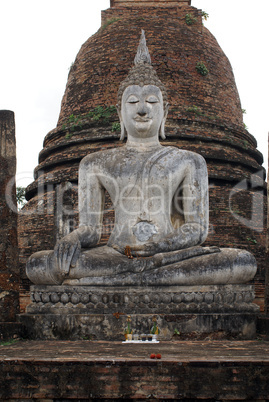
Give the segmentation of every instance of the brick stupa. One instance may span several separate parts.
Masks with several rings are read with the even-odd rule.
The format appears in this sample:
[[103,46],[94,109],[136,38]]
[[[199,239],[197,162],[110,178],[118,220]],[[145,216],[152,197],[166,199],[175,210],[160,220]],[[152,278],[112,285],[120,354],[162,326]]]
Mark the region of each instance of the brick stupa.
[[[28,203],[24,209],[32,214],[20,216],[19,238],[21,253],[21,263],[23,280],[21,292],[22,309],[27,302],[29,283],[24,274],[26,258],[35,251],[53,248],[56,239],[74,229],[78,223],[76,187],[79,161],[88,153],[107,148],[120,146],[117,115],[115,109],[119,84],[126,76],[133,62],[141,30],[145,30],[153,65],[168,91],[170,109],[166,127],[166,140],[163,145],[171,145],[199,153],[207,160],[210,185],[210,234],[205,245],[243,248],[252,252],[258,260],[258,270],[255,281],[257,302],[263,306],[265,261],[265,228],[261,211],[266,205],[265,171],[262,167],[263,157],[257,149],[256,139],[245,129],[243,115],[231,65],[214,37],[204,26],[202,20],[202,11],[191,6],[191,1],[169,1],[111,0],[111,7],[102,13],[102,27],[83,44],[70,71],[57,127],[45,136],[44,146],[39,156],[39,164],[35,170],[35,180],[27,189]],[[104,216],[104,242],[108,238],[113,222],[113,210],[107,197],[107,211]],[[253,203],[260,208],[256,213]]]

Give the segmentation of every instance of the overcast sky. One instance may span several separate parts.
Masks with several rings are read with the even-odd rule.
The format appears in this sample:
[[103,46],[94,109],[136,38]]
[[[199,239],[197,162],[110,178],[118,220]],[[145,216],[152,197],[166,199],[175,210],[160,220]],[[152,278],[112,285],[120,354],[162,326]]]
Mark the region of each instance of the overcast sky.
[[[6,109],[15,111],[17,144],[17,185],[25,186],[31,183],[33,170],[38,165],[38,154],[42,149],[44,136],[56,126],[69,69],[83,43],[100,28],[101,20],[101,10],[109,7],[110,0],[0,0],[1,23],[0,28],[0,109]],[[268,105],[269,83],[268,77],[269,59],[268,49],[269,27],[268,21],[269,9],[269,0],[192,0],[192,5],[209,13],[209,20],[204,23],[217,39],[232,64],[243,109],[247,111],[244,120],[250,133],[254,135],[258,142],[258,148],[264,155],[266,169],[268,164],[267,160],[269,121],[269,109]]]

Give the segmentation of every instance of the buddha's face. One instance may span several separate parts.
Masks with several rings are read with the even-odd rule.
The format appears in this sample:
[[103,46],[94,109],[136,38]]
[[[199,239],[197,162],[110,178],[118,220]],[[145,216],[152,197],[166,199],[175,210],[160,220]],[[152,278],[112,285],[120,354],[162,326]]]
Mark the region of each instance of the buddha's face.
[[147,138],[158,137],[160,128],[164,118],[163,98],[161,90],[157,86],[151,85],[146,85],[141,87],[137,85],[133,85],[126,88],[122,96],[121,109],[121,117],[128,135],[130,135],[134,138]]

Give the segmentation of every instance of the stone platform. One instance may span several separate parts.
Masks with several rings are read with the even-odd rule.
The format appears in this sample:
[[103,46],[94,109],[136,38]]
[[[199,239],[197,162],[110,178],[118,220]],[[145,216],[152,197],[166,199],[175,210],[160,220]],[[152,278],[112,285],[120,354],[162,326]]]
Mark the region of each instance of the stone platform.
[[30,339],[73,339],[122,340],[127,315],[131,315],[133,331],[141,334],[148,333],[155,315],[160,332],[160,340],[170,340],[177,329],[185,339],[190,339],[203,337],[209,334],[222,334],[223,338],[239,337],[245,339],[252,339],[256,333],[256,318],[259,308],[253,303],[254,295],[253,285],[213,285],[211,286],[151,287],[140,288],[119,287],[53,286],[31,286],[31,293],[32,302],[27,309],[27,313],[19,316],[19,321],[25,325]]
[[[21,341],[9,346],[0,346],[0,400],[50,402],[76,400],[81,402],[107,400],[124,400],[155,401],[176,400],[191,401],[196,400],[219,401],[264,401],[269,400],[269,342],[260,341],[183,341],[161,342],[157,345],[143,344],[123,344],[119,342],[77,341]],[[161,353],[161,359],[149,359],[152,353]]]

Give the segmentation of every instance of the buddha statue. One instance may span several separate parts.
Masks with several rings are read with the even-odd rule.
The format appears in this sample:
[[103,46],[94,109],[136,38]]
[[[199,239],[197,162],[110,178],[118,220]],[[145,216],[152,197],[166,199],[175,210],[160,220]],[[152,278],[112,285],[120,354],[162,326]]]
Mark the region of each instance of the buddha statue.
[[[237,249],[220,249],[216,247],[201,247],[208,235],[208,182],[206,162],[199,154],[160,144],[159,137],[165,139],[165,123],[168,111],[167,91],[153,69],[143,31],[134,64],[134,66],[120,86],[118,94],[118,111],[121,127],[121,139],[127,138],[127,142],[123,147],[111,149],[89,154],[81,161],[79,169],[79,227],[59,241],[53,250],[37,252],[31,256],[27,263],[27,276],[36,285],[143,286],[174,286],[242,284],[251,280],[256,272],[256,261],[249,252]],[[101,234],[105,190],[109,193],[115,210],[115,225],[108,242],[106,246],[98,246]]]

